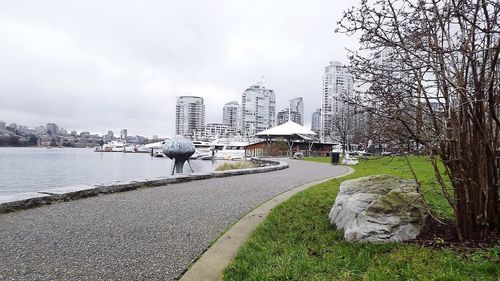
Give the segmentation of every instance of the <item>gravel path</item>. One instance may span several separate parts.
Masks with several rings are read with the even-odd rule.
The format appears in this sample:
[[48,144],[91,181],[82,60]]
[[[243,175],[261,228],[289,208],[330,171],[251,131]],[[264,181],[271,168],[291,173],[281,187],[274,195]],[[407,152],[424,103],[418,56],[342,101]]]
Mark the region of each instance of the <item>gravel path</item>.
[[282,192],[309,182],[346,173],[347,168],[303,161],[288,160],[290,168],[274,172],[204,180],[125,192],[61,203],[12,213],[0,214],[0,280],[170,280],[179,276],[200,253],[229,226],[258,205]]

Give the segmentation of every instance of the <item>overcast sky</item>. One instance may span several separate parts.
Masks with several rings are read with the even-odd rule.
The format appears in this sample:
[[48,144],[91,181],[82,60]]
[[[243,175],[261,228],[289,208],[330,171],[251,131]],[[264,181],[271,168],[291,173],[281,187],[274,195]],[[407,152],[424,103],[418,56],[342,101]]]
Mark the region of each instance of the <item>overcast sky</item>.
[[333,32],[343,11],[355,3],[350,1],[279,1],[261,0],[161,1],[87,0],[83,1],[17,0],[0,2],[0,119],[10,123],[14,122],[32,127],[52,122],[69,130],[86,130],[102,134],[109,130],[119,133],[121,128],[128,128],[129,134],[172,136],[174,131],[176,97],[182,95],[195,95],[204,97],[206,106],[206,122],[221,122],[223,104],[232,100],[241,101],[241,94],[248,87],[263,78],[264,86],[275,90],[277,97],[277,110],[283,109],[291,97],[304,96],[306,125],[310,125],[311,113],[320,106],[322,74],[330,59],[347,63],[347,48],[356,47],[356,40]]

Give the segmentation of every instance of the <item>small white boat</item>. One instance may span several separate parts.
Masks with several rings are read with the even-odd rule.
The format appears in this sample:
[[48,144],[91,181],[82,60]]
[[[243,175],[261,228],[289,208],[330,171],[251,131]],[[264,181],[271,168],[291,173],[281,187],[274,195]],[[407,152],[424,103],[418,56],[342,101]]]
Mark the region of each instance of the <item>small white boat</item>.
[[124,141],[120,140],[115,140],[113,141],[112,141],[103,145],[102,147],[103,148],[99,150],[100,152],[104,151],[105,152],[125,152],[127,145]]
[[223,147],[221,148],[223,149],[216,150],[215,157],[218,159],[232,160],[243,159],[245,158],[245,148],[248,144],[249,143],[239,142],[233,142]]
[[193,141],[193,145],[195,146],[196,150],[194,154],[189,158],[192,159],[196,159],[208,156],[212,156],[213,152],[213,148],[208,142],[198,141]]
[[111,150],[113,152],[124,152],[125,150],[125,146],[119,145],[115,146],[113,146]]
[[124,152],[137,152],[136,146],[135,145],[131,145],[129,146],[125,146],[125,147],[124,150],[125,148]]

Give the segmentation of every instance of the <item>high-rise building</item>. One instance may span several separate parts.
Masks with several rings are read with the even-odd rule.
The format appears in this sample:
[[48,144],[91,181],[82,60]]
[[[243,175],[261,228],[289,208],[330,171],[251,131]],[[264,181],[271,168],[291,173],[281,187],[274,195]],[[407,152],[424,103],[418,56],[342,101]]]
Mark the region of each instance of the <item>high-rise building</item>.
[[289,119],[289,109],[287,108],[283,110],[282,110],[277,113],[276,124],[277,126],[286,123]]
[[291,111],[291,109],[287,108],[283,110],[282,110],[277,113],[277,124],[275,125],[280,125],[285,123],[289,121],[290,120],[298,124],[301,124],[302,118],[301,114],[300,113],[295,111]]
[[235,132],[240,131],[241,113],[241,108],[237,101],[232,101],[227,103],[226,103],[223,108],[223,124],[227,125],[235,131]]
[[105,143],[110,142],[112,140],[109,134],[104,134],[102,137],[102,141]]
[[120,133],[120,138],[121,140],[125,140],[126,142],[128,134],[128,130],[126,129],[122,129]]
[[322,128],[320,136],[322,142],[336,142],[340,139],[342,123],[343,125],[350,111],[349,105],[342,101],[342,97],[351,96],[353,92],[353,77],[348,71],[347,67],[338,62],[332,61],[325,68],[325,73],[323,77],[323,89],[321,115],[321,128]]
[[72,130],[74,131],[71,131],[71,136],[76,137],[78,136],[78,134],[76,130]]
[[265,88],[260,82],[255,85],[253,85],[246,89],[242,95],[242,123],[241,131],[244,136],[252,136],[257,133],[275,126],[276,117],[275,112],[276,98],[273,90]]
[[113,131],[110,130],[106,133],[108,134],[103,135],[102,138],[105,143],[112,141],[114,137],[114,135]]
[[195,133],[197,138],[202,139],[210,139],[223,138],[230,137],[234,136],[236,132],[235,132],[234,128],[233,128],[226,124],[216,123],[209,123],[204,126],[203,130],[197,130]]
[[5,130],[6,128],[6,123],[4,121],[0,121],[0,128],[1,130]]
[[303,99],[302,97],[298,97],[291,100],[290,101],[290,110],[292,118],[290,119],[296,123],[303,125],[304,121],[304,106]]
[[177,98],[176,111],[176,122],[175,131],[176,135],[182,135],[189,138],[193,139],[196,131],[202,131],[205,123],[205,109],[204,100],[202,97],[192,96],[182,96]]
[[321,131],[321,110],[319,107],[312,115],[312,117],[311,130],[319,134]]
[[59,128],[56,124],[52,123],[47,123],[46,127],[47,129],[47,133],[52,136],[55,136],[59,134]]

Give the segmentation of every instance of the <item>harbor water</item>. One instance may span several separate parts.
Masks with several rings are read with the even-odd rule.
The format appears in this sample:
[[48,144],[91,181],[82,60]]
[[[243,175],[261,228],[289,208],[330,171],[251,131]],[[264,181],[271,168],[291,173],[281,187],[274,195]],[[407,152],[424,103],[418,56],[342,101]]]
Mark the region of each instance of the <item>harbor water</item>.
[[[171,159],[152,157],[146,153],[96,152],[92,149],[78,148],[21,148],[5,147],[0,149],[0,195],[5,195],[82,184],[87,184],[91,185],[116,181],[153,179],[159,177],[165,177],[170,175],[172,164]],[[216,161],[190,160],[195,172],[201,172],[212,171],[225,161]],[[188,164],[186,163],[184,170],[186,172],[190,171]]]

